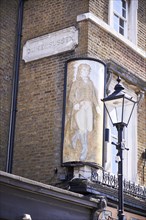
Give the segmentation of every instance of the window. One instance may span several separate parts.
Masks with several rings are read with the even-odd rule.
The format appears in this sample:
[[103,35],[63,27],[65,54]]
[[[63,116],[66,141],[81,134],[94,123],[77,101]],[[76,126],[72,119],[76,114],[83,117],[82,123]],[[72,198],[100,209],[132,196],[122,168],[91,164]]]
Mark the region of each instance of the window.
[[138,0],[109,0],[109,24],[113,30],[127,38],[132,42],[135,44],[137,44],[137,16]]
[[[124,160],[123,161],[123,170],[124,178],[129,181],[129,180],[133,182],[137,182],[137,107],[135,107],[132,116],[128,125],[128,127],[125,127],[123,133],[123,141],[125,145],[125,147],[129,149],[129,150],[124,149],[123,156]],[[105,149],[106,147],[105,153],[106,151],[105,164],[105,170],[111,173],[112,174],[117,175],[118,169],[118,163],[115,161],[118,159],[116,155],[117,155],[117,150],[115,145],[111,144],[113,141],[115,144],[119,141],[117,140],[118,136],[116,127],[113,127],[113,126],[108,116],[107,115],[106,127],[109,128],[110,132],[110,138],[109,143],[106,144]],[[125,91],[129,96],[133,97],[134,100],[137,101],[137,96],[133,89],[132,89],[127,85],[129,84],[124,84],[125,90]],[[109,86],[110,91],[113,91],[116,84],[116,79],[113,79],[110,85]]]
[[114,0],[113,3],[113,21],[114,29],[121,34],[125,36],[127,36],[127,22],[128,6],[127,1],[123,0]]

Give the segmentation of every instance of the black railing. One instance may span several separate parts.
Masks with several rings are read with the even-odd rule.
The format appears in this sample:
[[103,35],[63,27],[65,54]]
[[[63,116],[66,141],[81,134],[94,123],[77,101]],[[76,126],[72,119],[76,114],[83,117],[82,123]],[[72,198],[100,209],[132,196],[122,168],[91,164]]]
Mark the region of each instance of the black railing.
[[[105,171],[93,169],[92,172],[91,179],[93,182],[97,182],[107,186],[110,187],[117,189],[118,187],[118,178],[117,176]],[[124,179],[123,184],[123,189],[126,194],[129,194],[145,200],[146,200],[146,187],[140,185]]]

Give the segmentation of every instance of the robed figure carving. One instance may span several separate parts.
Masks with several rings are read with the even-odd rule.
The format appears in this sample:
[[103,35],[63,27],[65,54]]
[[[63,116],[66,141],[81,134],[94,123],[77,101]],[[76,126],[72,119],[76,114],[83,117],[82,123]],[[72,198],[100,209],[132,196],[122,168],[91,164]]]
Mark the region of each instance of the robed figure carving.
[[69,96],[69,100],[72,104],[73,106],[71,122],[71,128],[74,132],[74,134],[71,139],[71,143],[74,150],[77,146],[77,141],[79,141],[81,145],[82,149],[80,155],[80,160],[83,161],[85,160],[87,156],[88,146],[88,134],[93,131],[94,127],[94,117],[95,119],[93,108],[95,107],[97,114],[100,114],[100,107],[99,107],[97,95],[93,84],[89,77],[90,71],[91,69],[89,65],[85,64],[80,64],[78,68],[77,74],[76,81],[72,83],[72,85]]
[[[84,161],[93,162],[97,161],[96,154],[97,148],[101,148],[101,144],[98,139],[100,133],[102,136],[102,127],[98,128],[102,118],[103,111],[102,104],[100,107],[100,102],[98,94],[98,90],[95,87],[90,75],[91,73],[91,67],[89,64],[82,62],[76,69],[76,74],[71,74],[74,76],[71,81],[68,85],[67,89],[68,89],[67,93],[66,106],[65,128],[64,137],[64,162],[75,161]],[[99,155],[100,153],[101,149],[99,149]],[[72,72],[74,69],[72,67]]]

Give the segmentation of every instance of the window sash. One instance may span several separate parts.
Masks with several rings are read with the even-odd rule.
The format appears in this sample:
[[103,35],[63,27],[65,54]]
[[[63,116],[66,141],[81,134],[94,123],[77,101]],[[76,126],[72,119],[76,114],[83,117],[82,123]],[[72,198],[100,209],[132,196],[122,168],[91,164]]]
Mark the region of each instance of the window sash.
[[[127,30],[127,22],[119,17],[116,16],[118,15],[114,15],[114,20],[113,18],[114,22],[114,29],[119,33],[125,36],[126,36]],[[115,18],[117,17],[117,22]]]
[[[126,33],[125,31],[124,35],[121,34],[123,36],[130,40],[132,42],[136,45],[137,45],[137,16],[138,4],[138,0],[126,0],[127,4],[127,9],[126,24]],[[119,32],[119,31],[114,29],[114,19],[113,21],[114,15],[114,9],[113,4],[114,6],[114,0],[109,0],[109,11],[108,18],[109,24],[116,32],[120,34]],[[120,17],[120,16],[118,13],[117,15]],[[123,18],[124,20],[126,19],[124,18]],[[116,12],[115,13],[116,15]]]
[[[122,6],[122,2],[118,1],[116,1],[114,0],[113,3],[113,26],[116,31],[122,35],[126,37],[127,37],[128,25],[127,26],[128,20],[127,21],[128,16],[128,3],[129,2],[125,1],[125,7]],[[117,2],[121,3],[121,5],[117,4]],[[123,14],[123,10],[125,13],[124,12],[125,16]]]
[[124,7],[121,5],[120,5],[116,3],[121,3],[120,0],[119,1],[115,0],[114,0],[113,5],[113,10],[114,14],[118,15],[117,16],[122,18],[123,19],[127,20],[127,16],[128,6],[128,2],[126,0],[124,1],[125,3],[125,7]]
[[127,19],[121,16],[117,13],[114,11],[113,14],[124,21],[127,22]]

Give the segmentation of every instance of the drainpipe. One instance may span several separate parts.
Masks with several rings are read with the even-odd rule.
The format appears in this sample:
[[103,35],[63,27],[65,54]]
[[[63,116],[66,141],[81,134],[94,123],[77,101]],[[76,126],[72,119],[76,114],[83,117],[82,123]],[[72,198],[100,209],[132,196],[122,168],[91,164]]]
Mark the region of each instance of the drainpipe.
[[22,28],[23,12],[24,0],[19,0],[18,12],[17,23],[16,42],[16,49],[14,65],[14,69],[13,84],[12,89],[11,108],[10,114],[9,129],[9,133],[7,151],[6,168],[6,172],[11,173],[12,173],[13,155],[14,142],[15,130],[16,115],[17,109],[17,95],[18,91],[19,73],[20,54],[21,46],[21,40]]

